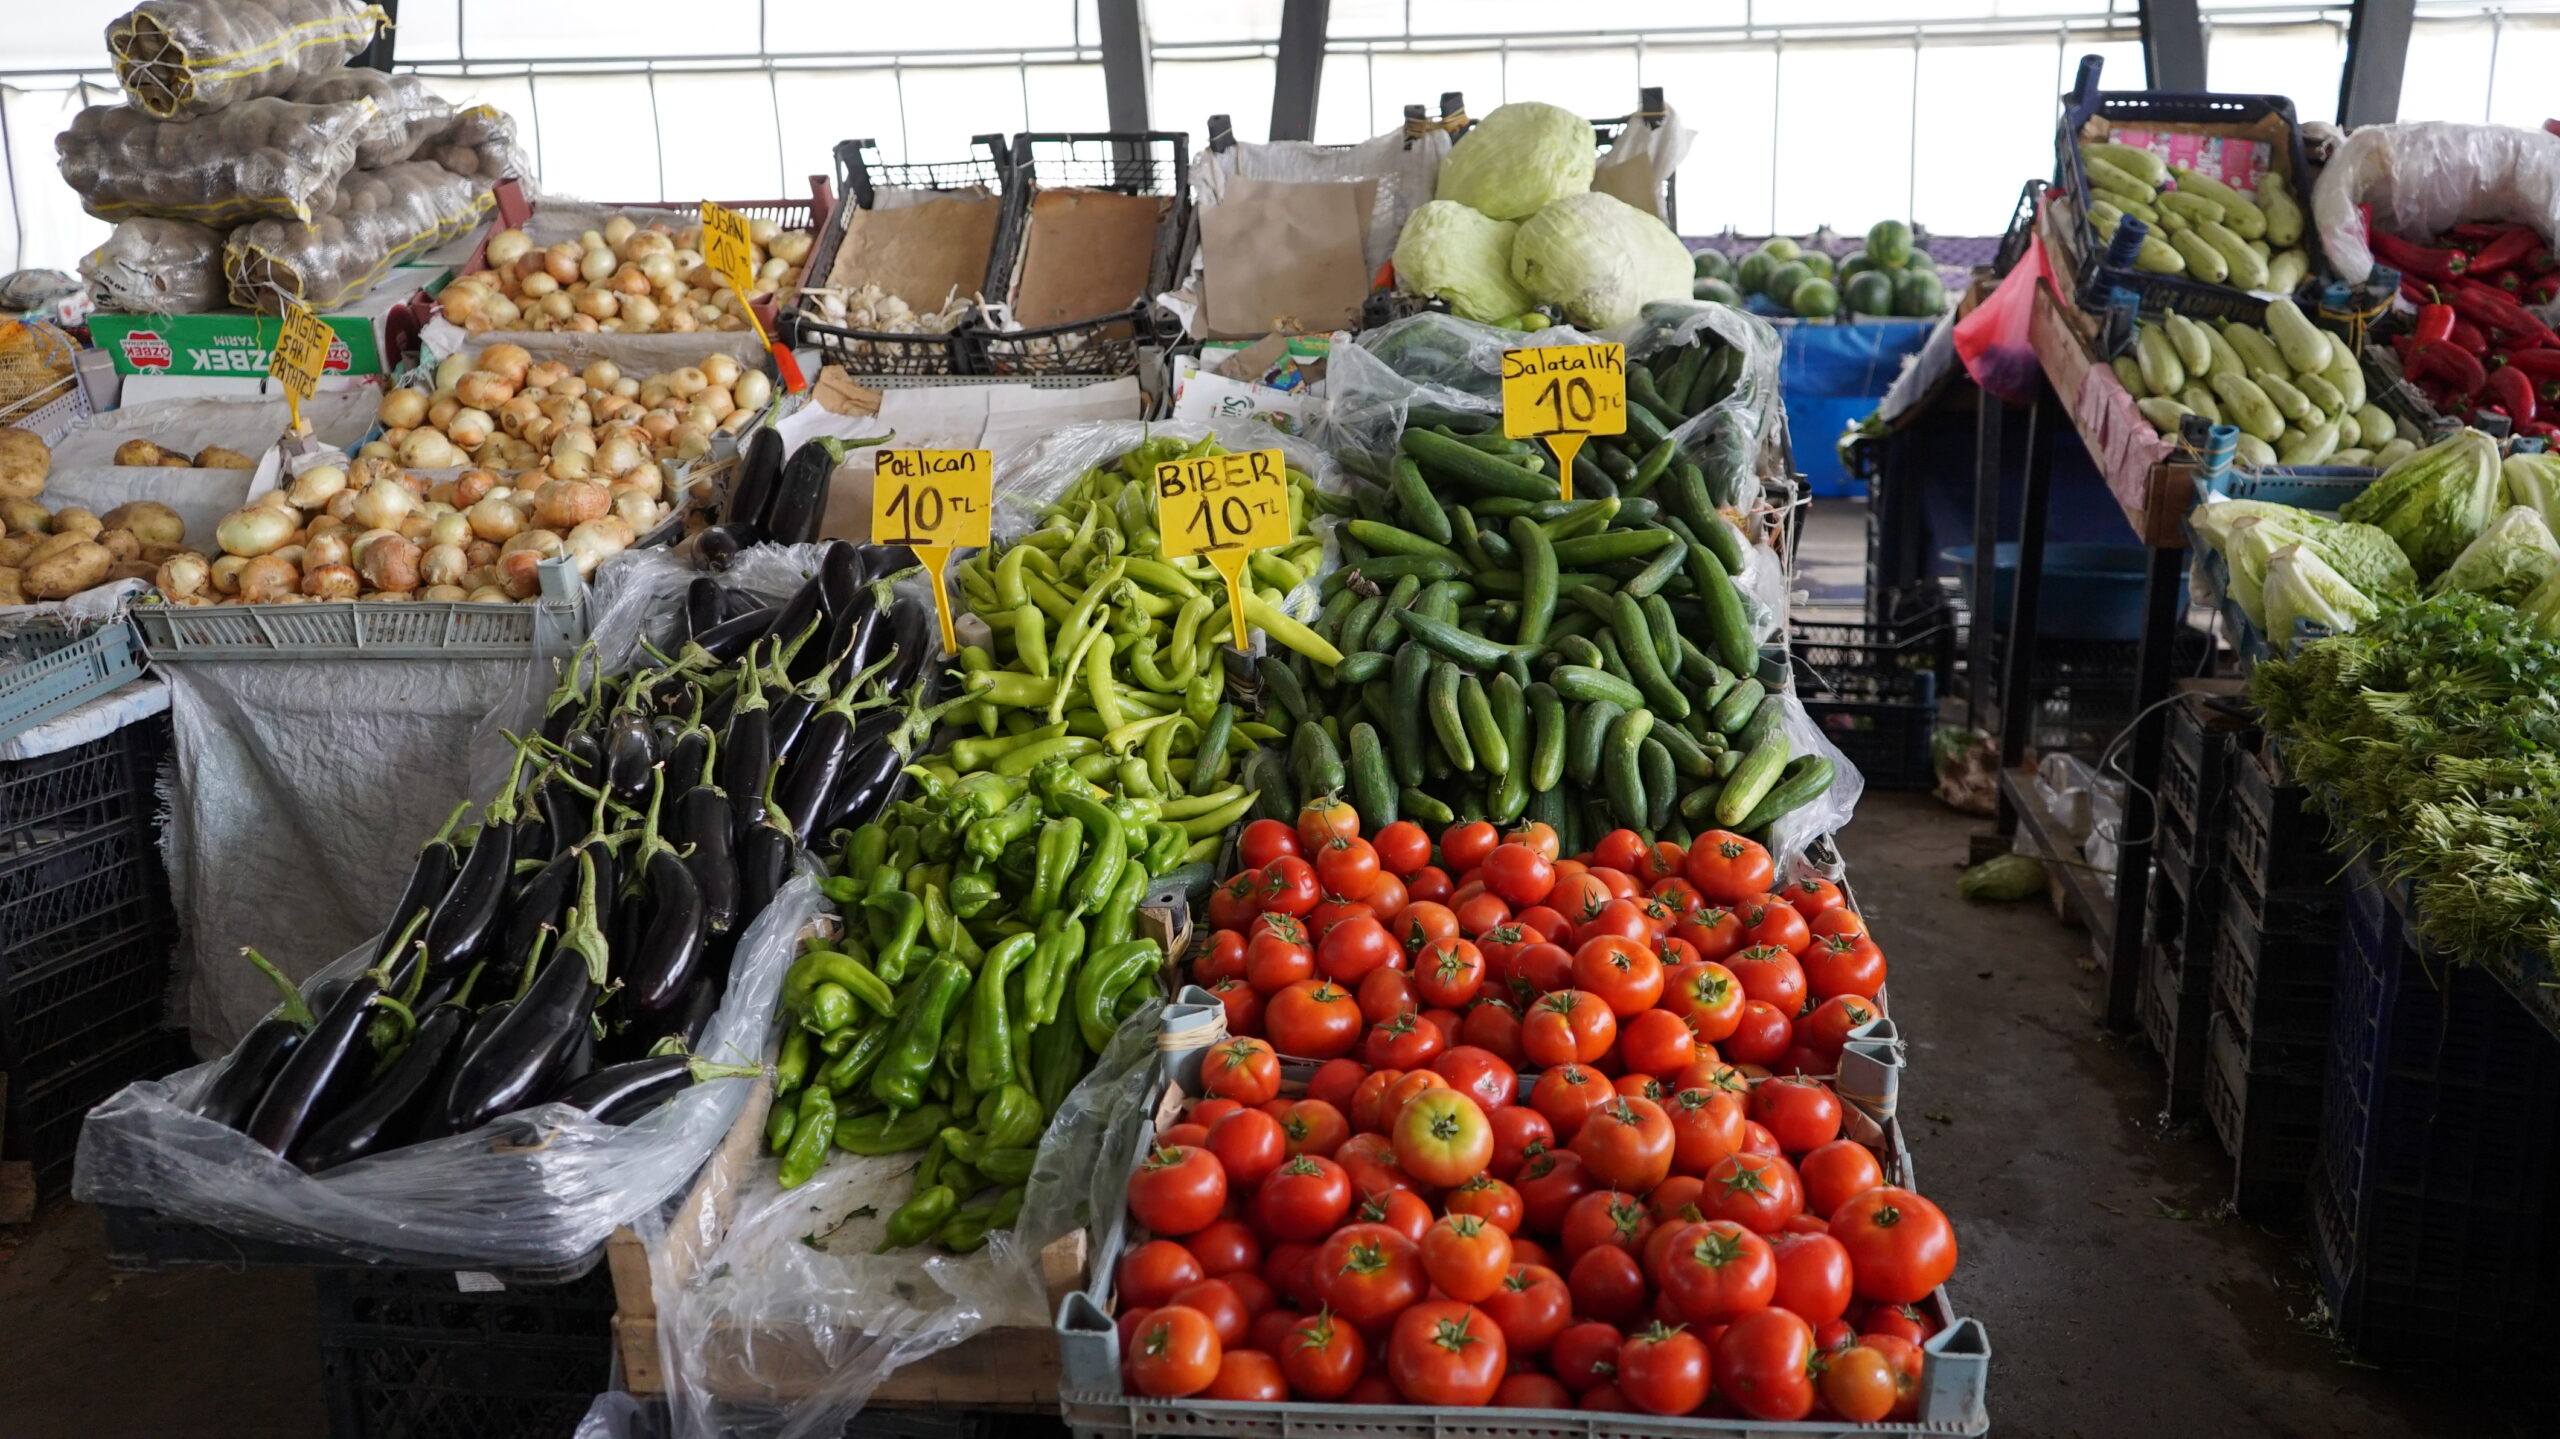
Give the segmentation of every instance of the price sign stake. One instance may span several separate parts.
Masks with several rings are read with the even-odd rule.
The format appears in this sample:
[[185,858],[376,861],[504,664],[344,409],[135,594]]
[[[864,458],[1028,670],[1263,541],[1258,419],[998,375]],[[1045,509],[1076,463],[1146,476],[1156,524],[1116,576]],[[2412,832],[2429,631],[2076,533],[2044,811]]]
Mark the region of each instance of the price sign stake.
[[788,393],[799,393],[807,385],[790,350],[768,336],[749,301],[756,279],[751,243],[745,218],[713,201],[701,201],[699,219],[705,263],[737,297],[755,333],[776,359],[778,372]]
[[270,354],[268,374],[281,382],[286,392],[294,430],[298,434],[304,430],[299,407],[313,395],[334,337],[328,326],[304,303],[288,299],[282,315],[278,339]]
[[910,546],[930,573],[945,655],[956,654],[959,648],[943,574],[954,547],[984,547],[990,542],[992,456],[989,450],[882,449],[877,451],[872,497],[871,538],[874,543]]
[[1165,462],[1155,466],[1160,553],[1168,560],[1203,553],[1226,581],[1235,645],[1240,650],[1250,642],[1242,602],[1242,575],[1252,551],[1284,545],[1291,539],[1285,455],[1276,448]]
[[1625,354],[1619,343],[1508,349],[1503,354],[1502,387],[1505,436],[1513,438],[1545,438],[1559,461],[1561,498],[1573,498],[1572,464],[1584,442],[1593,435],[1619,435],[1626,431]]

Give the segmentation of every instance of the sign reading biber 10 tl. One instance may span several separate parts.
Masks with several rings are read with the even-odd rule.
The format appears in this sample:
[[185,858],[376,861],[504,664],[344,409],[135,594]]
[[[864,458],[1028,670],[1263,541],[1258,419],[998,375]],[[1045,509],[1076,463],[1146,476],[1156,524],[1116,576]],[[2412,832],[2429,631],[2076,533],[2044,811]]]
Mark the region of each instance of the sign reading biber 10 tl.
[[1240,577],[1253,551],[1287,544],[1291,534],[1285,455],[1276,448],[1164,462],[1155,467],[1160,554],[1168,560],[1204,553],[1226,581],[1236,648],[1249,644]]
[[1560,497],[1571,500],[1573,463],[1584,441],[1594,435],[1619,435],[1626,431],[1625,351],[1620,343],[1513,348],[1504,352],[1501,382],[1505,436],[1512,438],[1544,438],[1559,459]]
[[986,547],[991,535],[991,451],[983,450],[878,449],[872,492],[871,541],[880,544],[904,545],[913,549],[930,575],[946,655],[958,652],[957,638],[943,576],[951,551],[957,547]]

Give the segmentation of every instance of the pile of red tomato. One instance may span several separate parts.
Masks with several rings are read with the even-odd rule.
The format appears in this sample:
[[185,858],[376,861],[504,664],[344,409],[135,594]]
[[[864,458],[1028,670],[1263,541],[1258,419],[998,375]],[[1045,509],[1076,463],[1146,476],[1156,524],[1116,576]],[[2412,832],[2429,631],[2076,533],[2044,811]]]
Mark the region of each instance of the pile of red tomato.
[[[1601,1410],[1865,1422],[1914,1416],[1931,1318],[1918,1307],[1954,1270],[1957,1246],[1947,1218],[1923,1196],[1885,1183],[1875,1154],[1842,1134],[1842,1103],[1824,1080],[1847,1029],[1871,1015],[1884,964],[1832,886],[1811,880],[1771,895],[1769,856],[1739,837],[1710,833],[1685,852],[1613,833],[1584,860],[1559,861],[1551,832],[1458,825],[1440,838],[1439,856],[1464,876],[1453,886],[1418,827],[1392,824],[1367,841],[1346,806],[1318,800],[1291,827],[1263,821],[1245,835],[1247,874],[1220,888],[1210,949],[1194,966],[1226,1003],[1235,1032],[1203,1056],[1201,1097],[1159,1135],[1128,1184],[1130,1214],[1152,1237],[1125,1253],[1116,1274],[1123,1356],[1131,1391],[1145,1396]],[[1300,1093],[1284,1095],[1280,1051],[1322,1060]],[[1776,1017],[1752,1032],[1754,1005]]]

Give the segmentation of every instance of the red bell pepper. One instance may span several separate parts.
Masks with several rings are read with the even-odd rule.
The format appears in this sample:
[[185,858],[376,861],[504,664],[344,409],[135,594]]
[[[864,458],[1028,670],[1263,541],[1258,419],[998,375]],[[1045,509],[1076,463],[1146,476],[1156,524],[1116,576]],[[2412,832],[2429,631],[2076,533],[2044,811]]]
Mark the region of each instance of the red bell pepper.
[[2521,303],[2536,305],[2550,304],[2555,297],[2560,297],[2560,268],[2538,276],[2527,285],[2521,297]]
[[2433,342],[2446,340],[2454,334],[2457,323],[2457,317],[2451,306],[2443,303],[2429,303],[2418,306],[2412,335],[2417,341]]
[[2518,337],[2518,344],[2550,346],[2560,344],[2560,339],[2540,320],[2525,310],[2510,297],[2492,287],[2470,280],[2455,282],[2444,295],[2459,315],[2489,329],[2501,330]]
[[2460,250],[2424,248],[2377,230],[2369,233],[2371,247],[2375,255],[2407,276],[2414,276],[2441,284],[2447,283],[2468,272],[2471,257]]
[[2450,241],[2476,251],[2481,247],[2496,243],[2523,227],[2511,222],[2472,221],[2455,224],[2446,231],[2446,238]]
[[2503,412],[2519,426],[2531,422],[2536,418],[2537,404],[2534,388],[2530,379],[2521,372],[2510,367],[2491,371],[2486,377],[2484,393],[2492,405]]
[[2487,372],[2477,357],[2449,342],[2414,343],[2404,356],[2404,363],[2413,378],[2435,380],[2466,397],[2478,393],[2487,379]]
[[2539,381],[2560,381],[2560,349],[2540,347],[2509,351],[2505,358],[2505,364]]
[[2485,355],[2488,349],[2487,338],[2480,327],[2458,317],[2453,322],[2446,337],[2451,343],[2476,356]]

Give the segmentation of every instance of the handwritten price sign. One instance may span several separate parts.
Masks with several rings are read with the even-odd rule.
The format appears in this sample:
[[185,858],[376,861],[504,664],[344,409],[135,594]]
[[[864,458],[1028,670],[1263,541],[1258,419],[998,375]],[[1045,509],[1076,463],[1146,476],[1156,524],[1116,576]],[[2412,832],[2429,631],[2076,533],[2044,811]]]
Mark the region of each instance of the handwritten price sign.
[[1161,463],[1155,470],[1160,551],[1167,560],[1204,554],[1227,582],[1235,645],[1240,649],[1250,642],[1241,600],[1241,576],[1252,551],[1284,545],[1291,538],[1285,455],[1278,449],[1266,449]]
[[1572,464],[1582,445],[1592,435],[1619,435],[1626,431],[1625,354],[1619,343],[1510,349],[1504,352],[1502,378],[1505,435],[1512,438],[1543,438],[1558,457],[1562,499],[1572,499]]
[[953,548],[987,546],[991,531],[992,452],[985,450],[884,449],[877,451],[872,498],[871,535],[873,542],[911,547],[934,578],[933,590],[946,655],[959,650],[949,600],[942,577]]
[[284,307],[278,340],[270,355],[269,374],[285,388],[295,431],[302,431],[300,408],[314,393],[333,339],[331,330],[305,303],[289,300]]
[[736,212],[707,199],[698,206],[704,262],[735,295],[759,341],[772,352],[785,389],[794,394],[805,388],[805,380],[788,348],[774,343],[765,331],[749,300],[757,287],[753,248],[746,220]]

